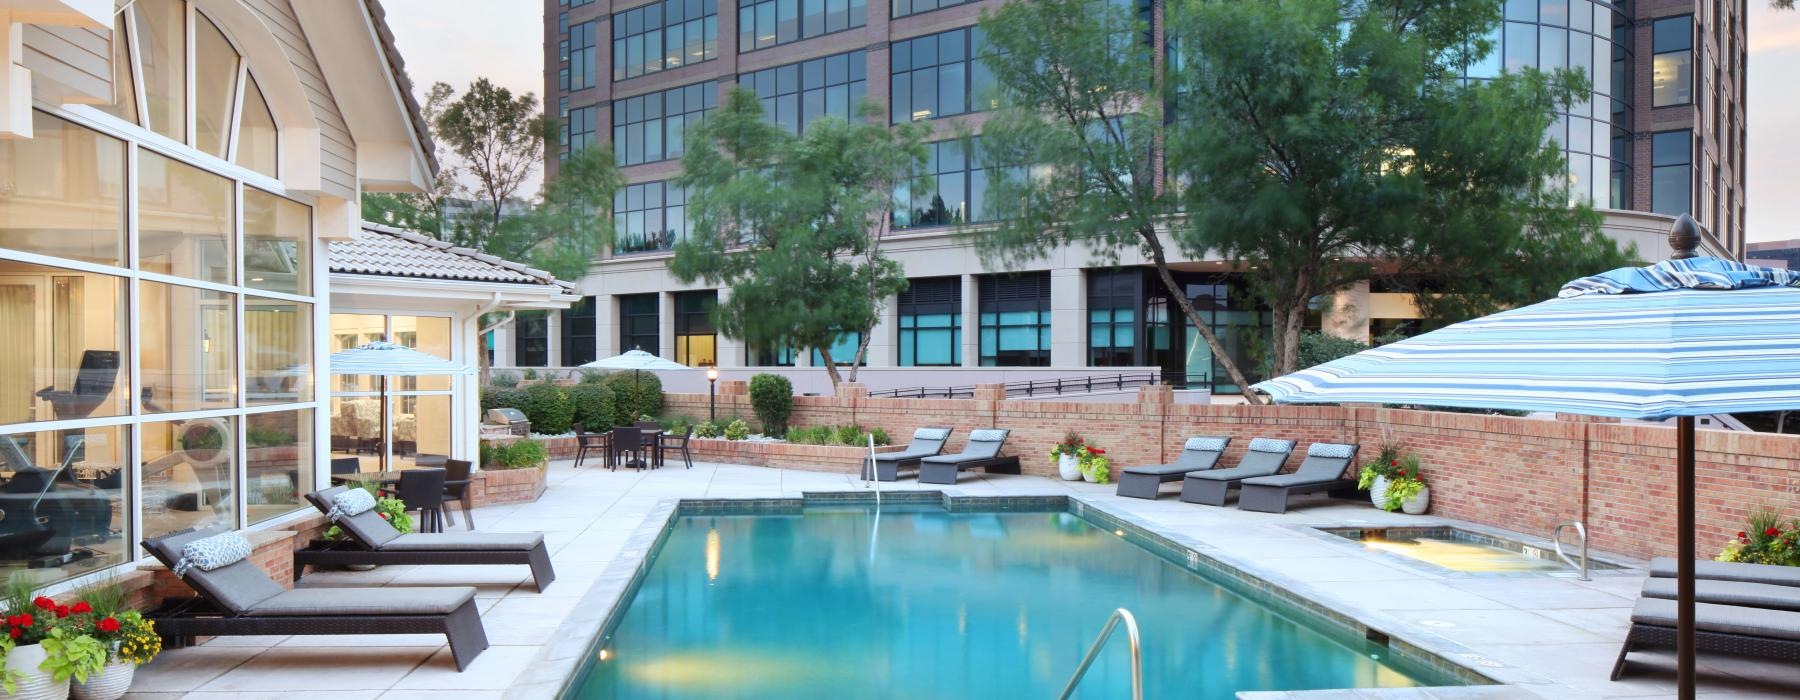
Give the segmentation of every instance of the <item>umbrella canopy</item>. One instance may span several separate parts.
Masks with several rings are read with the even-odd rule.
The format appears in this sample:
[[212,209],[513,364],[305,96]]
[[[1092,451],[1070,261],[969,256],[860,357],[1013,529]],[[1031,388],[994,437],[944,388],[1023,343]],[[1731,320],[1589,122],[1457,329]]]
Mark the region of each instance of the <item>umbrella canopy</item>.
[[331,374],[336,375],[366,375],[407,376],[457,374],[470,372],[470,367],[453,363],[445,359],[386,341],[375,341],[331,354]]
[[670,370],[686,370],[691,368],[676,362],[667,360],[645,351],[635,349],[616,356],[601,359],[581,365],[584,368],[623,370],[643,370],[647,371]]

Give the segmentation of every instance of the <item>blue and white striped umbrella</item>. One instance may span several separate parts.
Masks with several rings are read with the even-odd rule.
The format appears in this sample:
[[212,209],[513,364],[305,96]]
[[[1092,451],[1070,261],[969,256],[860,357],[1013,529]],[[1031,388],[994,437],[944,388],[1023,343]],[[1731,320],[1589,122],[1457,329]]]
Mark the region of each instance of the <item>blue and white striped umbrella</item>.
[[1357,402],[1543,411],[1650,420],[1721,413],[1800,409],[1800,274],[1712,258],[1692,258],[1641,268],[1624,268],[1567,284],[1559,298],[1454,325],[1254,385],[1280,403]]
[[443,358],[385,341],[373,341],[353,348],[333,353],[330,357],[331,375],[363,375],[408,376],[460,374],[471,372],[471,367],[454,363]]

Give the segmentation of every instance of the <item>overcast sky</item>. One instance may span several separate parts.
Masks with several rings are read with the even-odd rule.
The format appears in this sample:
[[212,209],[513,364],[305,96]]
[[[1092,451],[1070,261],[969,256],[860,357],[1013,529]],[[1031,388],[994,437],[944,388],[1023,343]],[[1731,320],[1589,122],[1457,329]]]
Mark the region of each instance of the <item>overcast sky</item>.
[[[538,0],[383,0],[390,23],[413,80],[421,92],[434,82],[448,82],[460,91],[473,79],[481,75],[517,93],[529,92],[542,97],[542,2]],[[1800,90],[1794,89],[1800,72],[1800,11],[1770,11],[1765,0],[1751,0],[1749,40],[1747,229],[1749,241],[1800,238]],[[534,193],[539,182],[535,178],[525,191]]]

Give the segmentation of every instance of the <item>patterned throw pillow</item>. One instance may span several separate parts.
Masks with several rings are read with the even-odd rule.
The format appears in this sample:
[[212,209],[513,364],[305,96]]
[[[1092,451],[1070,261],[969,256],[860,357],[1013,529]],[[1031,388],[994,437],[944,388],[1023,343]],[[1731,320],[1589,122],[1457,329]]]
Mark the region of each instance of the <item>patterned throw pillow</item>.
[[1009,433],[1009,431],[1004,429],[984,429],[971,431],[970,440],[977,442],[999,442],[1004,441]]
[[1355,450],[1353,446],[1345,444],[1327,443],[1313,443],[1308,450],[1308,456],[1335,458],[1349,458],[1353,456]]
[[227,532],[192,541],[184,545],[173,572],[178,577],[183,576],[191,570],[197,568],[203,571],[211,571],[247,558],[251,554],[252,548],[248,540],[236,532]]
[[941,441],[947,439],[951,431],[950,429],[940,428],[918,428],[913,435],[913,440],[918,441],[928,440],[935,441]]
[[1292,451],[1295,442],[1288,440],[1262,438],[1254,438],[1247,449],[1254,451],[1276,453],[1286,453]]
[[376,506],[375,498],[367,491],[361,488],[351,488],[335,496],[327,516],[330,521],[335,522],[343,518],[355,516],[372,509]]
[[1226,449],[1227,440],[1223,438],[1211,437],[1196,437],[1187,439],[1183,450],[1220,452]]

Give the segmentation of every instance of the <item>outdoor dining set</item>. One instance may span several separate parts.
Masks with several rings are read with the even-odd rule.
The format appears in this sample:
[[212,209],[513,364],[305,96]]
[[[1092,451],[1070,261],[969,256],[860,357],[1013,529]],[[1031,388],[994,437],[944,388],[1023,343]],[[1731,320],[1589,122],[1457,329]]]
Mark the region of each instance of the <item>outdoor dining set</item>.
[[588,432],[582,424],[574,425],[578,448],[573,466],[580,468],[590,453],[601,455],[605,467],[614,470],[621,466],[629,468],[650,469],[663,466],[668,455],[679,455],[688,469],[694,467],[690,446],[694,430],[690,425],[682,433],[666,432],[656,421],[641,421],[631,426],[617,427],[605,432]]

